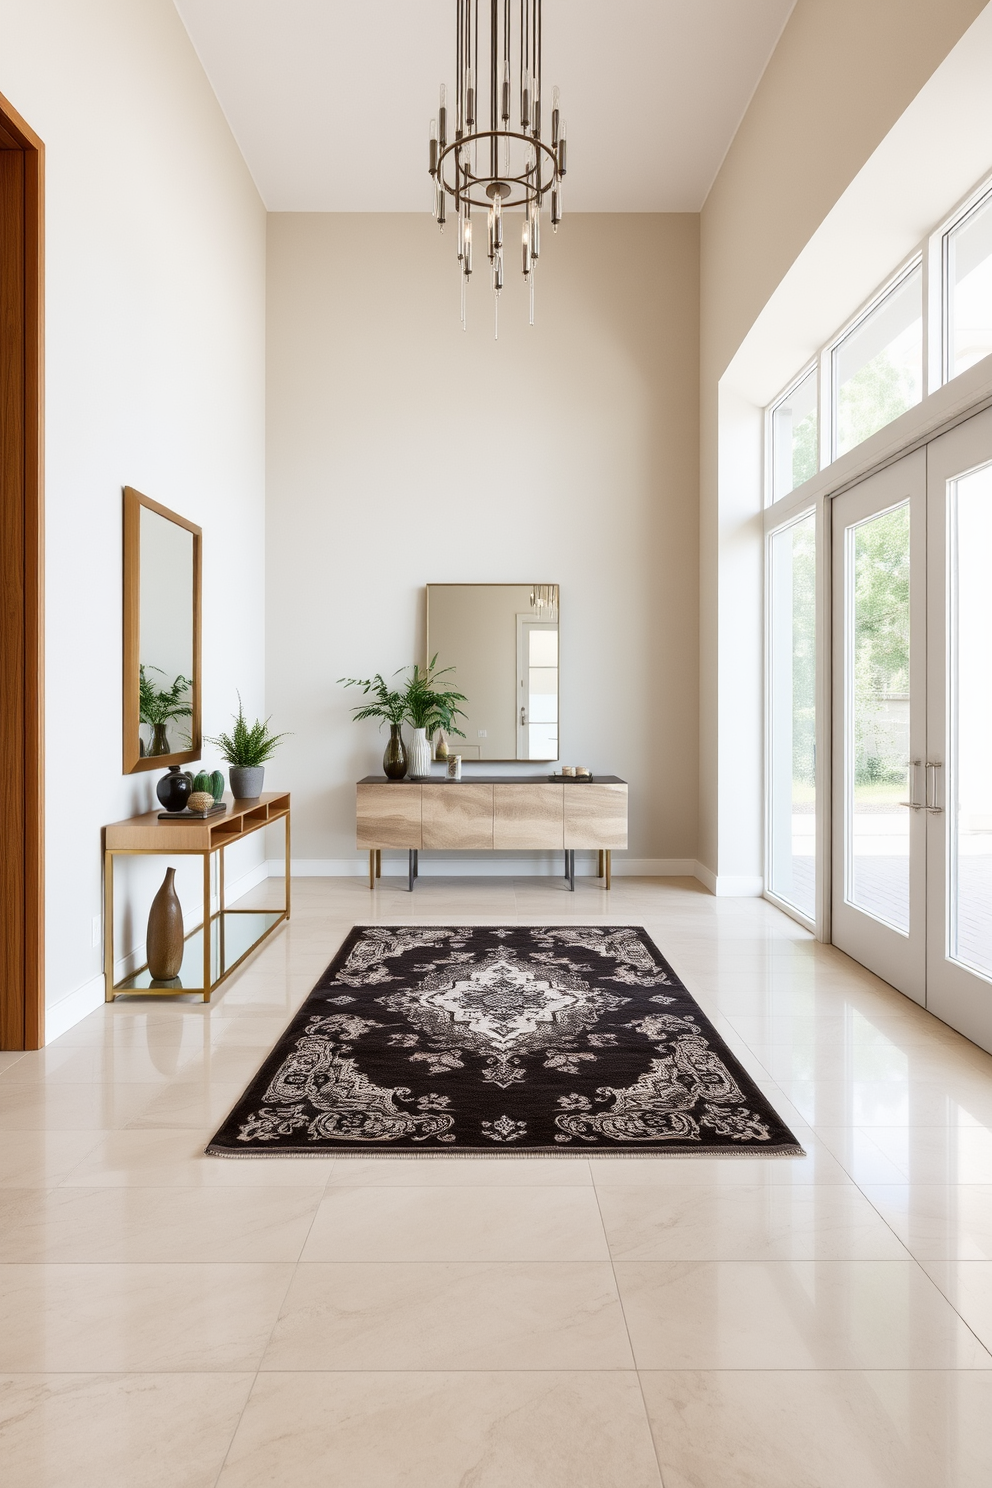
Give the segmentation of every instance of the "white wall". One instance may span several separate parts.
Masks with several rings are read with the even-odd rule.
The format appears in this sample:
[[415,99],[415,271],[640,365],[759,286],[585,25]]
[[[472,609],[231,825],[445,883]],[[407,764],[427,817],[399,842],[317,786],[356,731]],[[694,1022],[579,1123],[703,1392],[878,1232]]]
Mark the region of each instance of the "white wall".
[[422,657],[426,582],[558,582],[561,586],[561,745],[563,758],[631,781],[630,859],[655,864],[694,859],[696,836],[697,217],[689,215],[570,216],[544,246],[537,291],[537,325],[528,329],[524,291],[513,273],[502,301],[499,342],[493,340],[491,295],[481,272],[471,290],[469,330],[460,331],[453,235],[441,239],[428,213],[416,215],[273,214],[268,224],[268,704],[276,728],[294,730],[279,757],[279,784],[294,791],[294,859],[327,872],[356,866],[353,781],[380,766],[385,737],[349,719],[354,696],[335,685],[340,676],[386,673]]
[[[226,724],[239,685],[249,710],[264,707],[263,603],[264,539],[264,210],[171,0],[0,0],[0,88],[47,145],[47,608],[47,993],[50,1036],[102,997],[101,950],[94,942],[93,919],[101,913],[101,826],[152,806],[155,774],[121,776],[121,489],[129,483],[201,525],[204,531],[204,720],[207,734]],[[147,905],[165,865],[137,874],[122,919],[126,951],[142,939]],[[186,907],[194,920],[199,909],[192,889]]]

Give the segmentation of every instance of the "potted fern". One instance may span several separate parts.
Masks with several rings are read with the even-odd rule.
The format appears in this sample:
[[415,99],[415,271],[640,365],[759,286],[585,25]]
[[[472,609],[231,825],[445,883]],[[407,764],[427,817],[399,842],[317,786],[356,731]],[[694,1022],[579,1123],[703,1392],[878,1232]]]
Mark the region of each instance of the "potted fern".
[[339,683],[344,686],[359,686],[371,701],[351,709],[355,722],[371,718],[378,718],[380,730],[383,722],[388,723],[390,728],[390,737],[383,756],[383,770],[387,778],[401,780],[407,774],[408,756],[401,729],[406,715],[406,705],[403,693],[395,689],[391,689],[379,673],[371,679],[339,678]]
[[253,799],[261,794],[264,778],[264,765],[287,734],[273,735],[268,728],[269,720],[257,720],[249,725],[244,715],[242,701],[238,692],[239,708],[231,735],[223,733],[206,741],[218,748],[224,761],[228,764],[231,789],[235,799]]

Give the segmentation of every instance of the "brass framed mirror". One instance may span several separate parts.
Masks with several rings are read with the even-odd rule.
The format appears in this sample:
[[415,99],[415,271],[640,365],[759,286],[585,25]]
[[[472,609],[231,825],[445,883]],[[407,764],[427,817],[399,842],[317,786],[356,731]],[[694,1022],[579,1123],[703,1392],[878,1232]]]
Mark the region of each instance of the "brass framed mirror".
[[199,760],[201,750],[201,528],[132,488],[124,487],[123,621],[123,767],[126,774]]
[[467,737],[449,739],[449,748],[467,760],[500,762],[527,761],[553,762],[559,758],[559,585],[550,583],[434,584],[427,584],[427,660],[437,654],[439,667],[454,667],[450,680],[467,699],[460,725]]

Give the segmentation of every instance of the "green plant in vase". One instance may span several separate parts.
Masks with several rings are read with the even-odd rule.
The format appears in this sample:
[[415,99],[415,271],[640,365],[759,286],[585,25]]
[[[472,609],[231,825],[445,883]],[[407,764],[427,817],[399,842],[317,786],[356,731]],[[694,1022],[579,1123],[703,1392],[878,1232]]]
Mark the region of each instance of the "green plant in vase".
[[139,664],[139,723],[153,727],[152,739],[148,747],[141,740],[141,752],[148,757],[159,757],[173,752],[168,739],[168,725],[172,720],[192,717],[192,706],[189,694],[193,681],[180,674],[176,676],[170,687],[161,687],[148,673],[156,672],[163,677],[167,676],[161,668]]
[[260,795],[264,780],[264,765],[287,734],[272,734],[269,728],[269,720],[256,720],[250,725],[245,718],[242,701],[238,692],[239,708],[231,734],[222,733],[205,741],[219,749],[222,759],[228,764],[231,789],[235,799],[252,799]]
[[467,697],[446,684],[439,685],[439,680],[456,670],[451,666],[438,669],[437,664],[438,657],[436,652],[423,670],[415,663],[406,685],[404,696],[405,717],[415,731],[411,749],[410,772],[411,778],[425,778],[429,776],[432,750],[431,738],[438,729],[443,729],[445,733],[466,737],[454,720],[468,716],[457,705]]
[[378,719],[380,730],[383,723],[389,723],[390,737],[383,756],[383,770],[388,779],[403,779],[407,772],[408,761],[406,748],[402,735],[402,727],[406,714],[405,694],[390,687],[380,674],[376,674],[372,679],[339,678],[338,683],[346,687],[359,686],[370,701],[352,709],[353,720],[357,722],[372,718]]

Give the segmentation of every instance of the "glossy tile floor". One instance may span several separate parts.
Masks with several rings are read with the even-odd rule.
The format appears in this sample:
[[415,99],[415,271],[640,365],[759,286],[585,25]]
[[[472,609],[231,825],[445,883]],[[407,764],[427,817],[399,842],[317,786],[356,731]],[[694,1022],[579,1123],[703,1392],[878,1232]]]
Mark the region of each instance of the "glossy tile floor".
[[[0,1472],[9,1488],[528,1488],[986,1488],[992,1465],[992,1060],[761,900],[716,900],[688,881],[616,879],[612,894],[581,878],[573,896],[557,880],[420,880],[414,897],[388,877],[372,897],[361,880],[298,880],[292,922],[218,994],[213,1005],[126,999],[94,1014],[40,1054],[0,1055]],[[204,1159],[200,1151],[354,922],[643,923],[809,1152],[805,1159],[404,1161]]]

